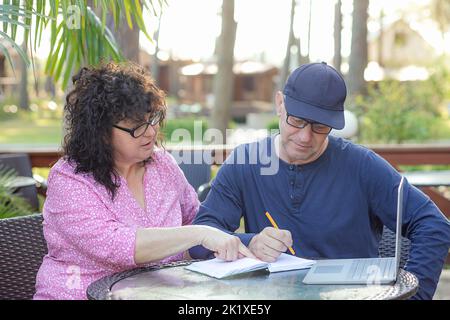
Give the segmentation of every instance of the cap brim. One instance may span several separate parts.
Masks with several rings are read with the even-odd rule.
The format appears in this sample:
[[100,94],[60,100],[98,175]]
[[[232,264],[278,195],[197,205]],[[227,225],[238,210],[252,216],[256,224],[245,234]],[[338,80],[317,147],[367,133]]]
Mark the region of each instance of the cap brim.
[[312,105],[301,101],[297,100],[285,95],[285,105],[287,113],[294,116],[311,120],[324,124],[338,130],[344,129],[345,124],[344,111],[339,111],[329,110]]

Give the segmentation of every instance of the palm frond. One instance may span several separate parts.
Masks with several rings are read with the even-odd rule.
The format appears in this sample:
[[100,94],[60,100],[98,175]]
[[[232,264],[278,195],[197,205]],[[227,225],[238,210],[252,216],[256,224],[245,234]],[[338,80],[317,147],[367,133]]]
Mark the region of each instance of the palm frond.
[[[85,64],[94,65],[103,59],[112,59],[116,61],[122,61],[123,57],[111,32],[106,25],[106,15],[112,15],[115,26],[119,26],[121,17],[126,17],[127,23],[130,28],[139,28],[151,42],[153,40],[146,29],[143,14],[143,8],[152,8],[155,16],[157,15],[155,8],[157,3],[160,9],[168,1],[164,0],[94,0],[93,5],[97,8],[101,8],[100,18],[94,13],[93,9],[87,6],[87,0],[28,0],[24,1],[16,0],[3,0],[3,4],[0,8],[0,24],[3,24],[3,30],[0,34],[29,66],[30,60],[27,55],[15,42],[17,27],[25,29],[25,41],[30,37],[35,39],[29,43],[34,43],[33,51],[40,45],[43,33],[46,28],[50,28],[50,52],[45,69],[46,73],[56,80],[62,80],[62,85],[65,89],[72,72]],[[77,6],[76,14],[80,13],[79,22],[79,28],[71,28],[66,22],[73,12],[69,9]],[[13,68],[12,60],[6,47],[3,43],[0,48]]]
[[[19,54],[28,67],[30,64],[30,60],[27,55],[18,44],[14,41],[12,37],[9,36],[9,35],[2,31],[0,31],[0,36],[7,41],[18,54],[19,52]],[[12,61],[11,60],[8,50],[5,50],[3,51],[8,61]]]
[[14,169],[7,168],[1,165],[0,166],[0,219],[31,214],[34,213],[30,205],[26,200],[18,195],[14,194],[14,189],[15,188],[11,187],[12,183],[17,176],[17,175]]

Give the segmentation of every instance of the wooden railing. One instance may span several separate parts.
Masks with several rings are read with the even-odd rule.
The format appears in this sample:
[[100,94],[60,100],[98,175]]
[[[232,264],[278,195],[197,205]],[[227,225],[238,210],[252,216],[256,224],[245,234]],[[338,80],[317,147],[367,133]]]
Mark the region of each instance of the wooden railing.
[[[384,158],[397,169],[402,165],[450,165],[450,145],[368,145],[368,147]],[[49,167],[57,161],[61,155],[60,151],[56,148],[44,148],[26,149],[14,148],[14,150],[6,150],[0,148],[0,153],[6,153],[21,152],[29,154],[31,161],[33,167]],[[211,151],[213,156],[212,165],[221,165],[231,151],[233,146],[215,145],[210,146],[190,147],[181,147],[167,146],[166,149],[170,151],[175,150],[206,150]],[[423,188],[423,190],[438,206],[445,215],[450,218],[450,200],[446,198],[434,188]]]
[[[398,170],[400,165],[450,165],[450,146],[436,145],[433,146],[429,145],[391,145],[387,146],[374,146],[370,148],[373,150],[385,159]],[[422,187],[422,191],[428,195],[448,218],[450,218],[450,200],[443,196],[436,188],[428,187]]]

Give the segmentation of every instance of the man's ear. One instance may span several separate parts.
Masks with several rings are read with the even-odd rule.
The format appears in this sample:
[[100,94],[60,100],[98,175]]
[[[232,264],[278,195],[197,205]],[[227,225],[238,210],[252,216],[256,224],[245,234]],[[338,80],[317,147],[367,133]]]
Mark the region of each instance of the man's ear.
[[275,102],[277,115],[280,116],[282,111],[283,105],[283,95],[281,91],[277,91],[275,97]]

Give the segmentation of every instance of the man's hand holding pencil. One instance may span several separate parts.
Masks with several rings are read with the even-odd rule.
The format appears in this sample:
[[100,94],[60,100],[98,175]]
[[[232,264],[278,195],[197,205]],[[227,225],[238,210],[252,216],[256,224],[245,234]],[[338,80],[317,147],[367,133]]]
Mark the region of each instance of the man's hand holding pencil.
[[257,258],[266,262],[274,262],[280,255],[288,250],[294,255],[296,255],[292,248],[293,242],[291,233],[287,230],[278,229],[278,227],[274,221],[270,216],[271,215],[267,213],[266,215],[271,223],[275,227],[267,227],[261,231],[261,232],[254,236],[250,242],[248,247]]

